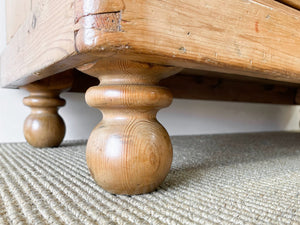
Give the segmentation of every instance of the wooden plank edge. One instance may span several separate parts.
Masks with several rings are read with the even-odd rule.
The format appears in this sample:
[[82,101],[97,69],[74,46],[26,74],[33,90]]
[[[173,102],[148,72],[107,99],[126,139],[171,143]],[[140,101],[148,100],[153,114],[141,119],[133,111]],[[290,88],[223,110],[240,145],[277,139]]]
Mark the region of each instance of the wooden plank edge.
[[[4,50],[1,59],[1,87],[14,87],[28,83],[60,72],[71,67],[73,62],[73,57],[76,53],[74,46],[74,0],[66,0],[62,2],[59,0],[46,1],[40,0],[35,2],[34,6],[28,14],[26,18]],[[72,60],[68,64],[68,58]]]
[[298,10],[300,10],[300,1],[298,0],[276,0],[282,3],[288,5],[286,6],[290,6]]
[[[108,46],[88,46],[79,39],[78,33],[87,35],[87,33],[92,32],[96,33],[96,38],[99,34],[95,29],[96,24],[89,24],[90,27],[85,27],[88,25],[81,21],[82,18],[90,16],[99,17],[101,21],[104,17],[98,15],[108,14],[109,17],[113,13],[120,14],[124,7],[123,1],[114,0],[115,4],[112,9],[108,3],[104,8],[101,2],[101,7],[100,11],[94,11],[91,16],[88,12],[82,11],[82,14],[79,13],[76,17],[78,21],[74,28],[75,38],[75,46],[74,53],[52,64],[45,68],[39,68],[34,71],[24,74],[15,80],[11,79],[5,80],[2,76],[1,83],[3,87],[14,87],[35,81],[65,70],[93,61],[102,57],[110,57],[115,54],[119,57],[128,57],[129,59],[154,63],[159,63],[164,62],[164,64],[182,67],[223,72],[249,76],[253,76],[260,77],[263,73],[267,79],[300,83],[300,78],[296,76],[291,77],[284,74],[286,71],[279,72],[269,71],[261,71],[252,67],[251,71],[242,69],[239,67],[228,67],[228,65],[224,65],[212,61],[204,63],[193,62],[193,61],[188,62],[185,60],[170,61],[168,57],[152,54],[141,55],[140,53],[133,50],[128,46],[124,45],[120,45],[120,43],[109,43]],[[106,28],[107,32],[102,31],[101,36],[105,40],[107,35],[114,35],[116,29],[111,32],[111,24]],[[83,48],[80,48],[80,43],[84,44]],[[1,68],[1,75],[3,74],[2,67]],[[113,26],[118,27],[115,23]],[[105,52],[101,50],[104,48]],[[2,62],[2,57],[1,58],[1,64]]]
[[[138,61],[187,68],[213,71],[246,76],[261,78],[280,81],[300,83],[299,70],[288,70],[285,68],[262,68],[251,63],[251,66],[237,63],[231,65],[212,58],[204,58],[199,61],[191,60],[187,60],[183,58],[172,58],[169,56],[157,53],[148,49],[140,51],[136,51],[136,49],[131,47],[129,41],[126,36],[126,31],[122,30],[121,26],[122,20],[117,18],[122,18],[122,11],[125,5],[120,3],[119,6],[115,6],[112,10],[110,7],[104,7],[94,11],[90,14],[85,12],[79,16],[76,26],[76,31],[75,42],[76,48],[79,53],[83,53],[100,56],[102,57],[113,56],[117,58],[126,58],[134,61]],[[289,11],[291,17],[299,17],[300,15],[291,10],[286,11],[287,7],[283,7],[278,2],[277,6],[279,11],[287,16]],[[254,1],[253,7],[265,9],[269,8],[258,1]],[[94,0],[90,2],[98,2]],[[253,3],[253,1],[249,1],[249,3]],[[115,2],[120,2],[116,0]]]

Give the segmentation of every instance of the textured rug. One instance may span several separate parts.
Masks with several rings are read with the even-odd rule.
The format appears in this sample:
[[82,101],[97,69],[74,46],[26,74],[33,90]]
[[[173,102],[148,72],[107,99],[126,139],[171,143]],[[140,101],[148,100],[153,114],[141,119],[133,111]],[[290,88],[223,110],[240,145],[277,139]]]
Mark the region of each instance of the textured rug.
[[0,224],[152,224],[300,224],[300,133],[258,133],[254,134],[237,134],[172,137],[174,148],[174,160],[170,174],[157,191],[151,194],[136,196],[117,196],[109,194],[96,185],[90,176],[85,161],[85,142],[66,142],[60,148],[46,149],[36,149],[24,143],[8,144],[0,144]]

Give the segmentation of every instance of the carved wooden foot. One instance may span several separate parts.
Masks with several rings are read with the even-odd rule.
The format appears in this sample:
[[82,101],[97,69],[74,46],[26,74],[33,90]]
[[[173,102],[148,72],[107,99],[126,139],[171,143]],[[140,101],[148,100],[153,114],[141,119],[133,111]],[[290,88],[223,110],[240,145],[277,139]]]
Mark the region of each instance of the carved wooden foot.
[[22,87],[20,87],[27,90],[30,92],[30,96],[24,98],[23,103],[31,108],[31,113],[26,119],[24,125],[24,135],[26,139],[29,144],[35,147],[54,147],[59,146],[63,139],[65,134],[65,125],[63,119],[59,116],[58,111],[58,107],[65,106],[65,100],[60,98],[59,96],[62,91],[66,90],[71,87],[72,83],[72,76],[69,74],[59,74],[30,84]]
[[88,166],[93,177],[100,186],[111,193],[132,195],[145,193],[153,191],[163,182],[169,171],[172,160],[172,146],[167,132],[164,128],[156,119],[156,115],[159,109],[169,106],[172,100],[172,96],[169,90],[163,87],[156,86],[159,80],[179,72],[177,68],[159,66],[127,61],[107,61],[103,60],[96,63],[83,66],[78,69],[88,74],[99,78],[100,82],[100,86],[90,88],[86,94],[86,100],[89,105],[102,110],[103,116],[103,120],[94,128],[88,141],[86,156]]

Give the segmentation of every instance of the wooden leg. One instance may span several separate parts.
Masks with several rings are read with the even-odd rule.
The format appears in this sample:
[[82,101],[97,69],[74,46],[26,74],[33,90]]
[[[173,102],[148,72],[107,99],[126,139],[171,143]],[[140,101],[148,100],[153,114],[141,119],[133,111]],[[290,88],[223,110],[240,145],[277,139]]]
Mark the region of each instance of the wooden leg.
[[167,132],[164,128],[156,119],[156,115],[159,109],[169,106],[172,100],[172,95],[169,90],[163,87],[156,86],[160,79],[161,79],[179,72],[178,68],[158,66],[127,61],[112,61],[101,60],[96,63],[85,65],[78,69],[88,74],[99,78],[100,85],[89,89],[86,94],[86,100],[89,105],[102,110],[103,115],[103,119],[95,128],[92,132],[88,141],[86,156],[88,166],[93,177],[100,186],[111,193],[132,195],[150,192],[154,190],[163,182],[169,171],[172,160],[172,146]]
[[25,89],[30,92],[30,96],[24,98],[23,103],[31,108],[31,113],[26,119],[24,125],[24,135],[28,143],[33,146],[41,148],[44,147],[54,147],[59,146],[63,139],[65,134],[65,125],[63,119],[59,116],[58,111],[58,107],[65,106],[65,100],[60,98],[59,96],[62,91],[67,89],[71,87],[72,83],[72,76],[69,74],[59,74],[50,77],[27,85],[20,88]]

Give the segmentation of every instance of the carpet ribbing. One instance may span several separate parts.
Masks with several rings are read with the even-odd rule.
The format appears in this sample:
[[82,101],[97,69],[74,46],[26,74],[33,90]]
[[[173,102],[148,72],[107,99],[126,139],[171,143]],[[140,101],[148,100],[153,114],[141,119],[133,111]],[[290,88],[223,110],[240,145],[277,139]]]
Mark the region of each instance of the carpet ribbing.
[[109,194],[96,185],[89,174],[85,160],[85,141],[67,142],[58,148],[36,149],[25,143],[0,144],[0,224],[177,224],[300,224],[300,133],[256,133],[254,134],[237,134],[172,137],[172,141],[174,149],[174,157],[171,171],[166,180],[155,193],[136,196],[117,196]]

